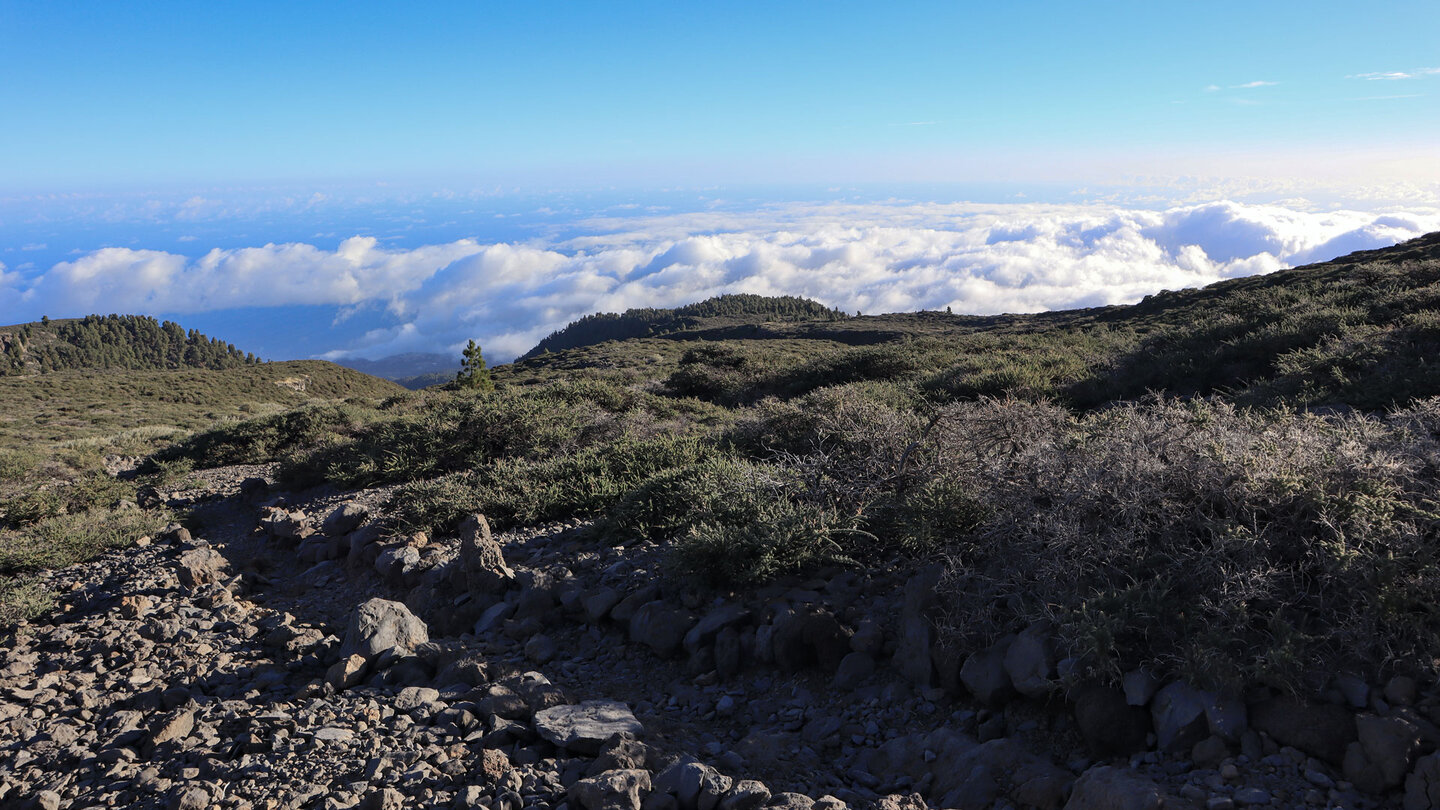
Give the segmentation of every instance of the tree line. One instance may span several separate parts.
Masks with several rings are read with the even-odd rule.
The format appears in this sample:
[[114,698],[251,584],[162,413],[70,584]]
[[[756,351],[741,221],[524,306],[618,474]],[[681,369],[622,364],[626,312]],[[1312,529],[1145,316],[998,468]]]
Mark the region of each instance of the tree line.
[[623,340],[667,333],[697,326],[700,319],[735,318],[792,321],[831,321],[846,318],[846,314],[809,299],[795,296],[763,296],[751,294],[727,294],[674,309],[650,308],[632,308],[622,313],[597,313],[585,316],[548,336],[522,358],[615,340]]
[[90,315],[80,319],[52,321],[46,318],[0,335],[0,376],[89,368],[148,370],[187,368],[228,369],[261,363],[259,358],[232,345],[170,321],[161,322],[147,315]]

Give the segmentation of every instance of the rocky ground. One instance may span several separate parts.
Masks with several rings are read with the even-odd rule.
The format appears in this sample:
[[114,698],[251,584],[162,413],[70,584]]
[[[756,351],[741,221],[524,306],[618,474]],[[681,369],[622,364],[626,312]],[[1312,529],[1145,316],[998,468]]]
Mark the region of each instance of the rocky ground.
[[456,538],[388,537],[382,528],[386,491],[275,493],[259,467],[208,471],[192,490],[151,496],[190,510],[194,533],[176,526],[138,547],[48,575],[64,596],[50,619],[9,629],[0,638],[0,804],[19,807],[334,808],[454,807],[673,810],[1008,808],[1440,807],[1440,695],[1401,677],[1380,686],[1338,676],[1329,696],[1311,704],[1263,692],[1227,698],[1129,673],[1122,690],[1072,683],[1041,626],[964,656],[938,645],[930,628],[936,606],[934,570],[833,571],[745,595],[708,599],[668,589],[654,548],[600,546],[577,525],[556,525],[492,536],[483,520],[471,519]]

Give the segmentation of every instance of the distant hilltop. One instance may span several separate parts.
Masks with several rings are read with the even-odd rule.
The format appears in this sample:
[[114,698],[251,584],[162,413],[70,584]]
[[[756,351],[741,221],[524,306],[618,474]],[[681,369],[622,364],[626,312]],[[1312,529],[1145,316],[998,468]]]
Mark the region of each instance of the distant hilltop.
[[80,369],[162,370],[187,368],[221,370],[259,364],[262,360],[253,354],[170,321],[161,322],[147,315],[92,315],[75,319],[50,319],[0,328],[0,377]]

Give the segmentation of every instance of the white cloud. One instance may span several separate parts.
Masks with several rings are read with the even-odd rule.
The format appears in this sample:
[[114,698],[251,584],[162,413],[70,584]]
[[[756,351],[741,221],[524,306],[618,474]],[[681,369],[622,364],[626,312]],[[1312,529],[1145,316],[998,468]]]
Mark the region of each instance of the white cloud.
[[1410,79],[1425,76],[1440,75],[1440,67],[1417,68],[1409,71],[1393,71],[1371,72],[1350,75],[1345,78],[1375,81],[1389,81]]
[[0,272],[0,305],[18,301],[34,312],[140,311],[178,313],[248,306],[311,304],[384,306],[391,323],[332,353],[374,356],[413,350],[455,351],[474,337],[496,361],[528,351],[544,335],[587,313],[645,306],[671,307],[727,292],[804,295],[847,311],[883,312],[952,307],[958,312],[988,314],[1127,303],[1162,289],[1191,287],[1386,245],[1440,228],[1440,209],[1429,207],[1371,213],[1220,202],[1157,211],[1098,205],[996,204],[871,204],[775,205],[752,210],[598,218],[579,223],[588,235],[544,244],[482,244],[469,240],[409,249],[383,249],[372,238],[348,238],[334,252],[301,243],[209,252],[197,260],[159,251],[107,248],[55,266],[31,283]]
[[1271,86],[1275,86],[1280,83],[1273,81],[1256,80],[1249,82],[1231,86],[1231,89],[1250,89]]

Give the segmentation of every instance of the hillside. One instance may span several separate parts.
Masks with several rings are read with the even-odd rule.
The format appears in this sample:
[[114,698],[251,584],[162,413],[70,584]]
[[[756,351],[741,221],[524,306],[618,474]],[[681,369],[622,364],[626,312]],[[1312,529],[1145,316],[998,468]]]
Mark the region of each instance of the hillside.
[[847,316],[810,300],[791,296],[771,297],[743,294],[720,296],[675,309],[644,308],[627,310],[623,313],[597,313],[583,318],[548,336],[519,359],[523,361],[549,353],[592,346],[603,342],[658,336],[672,337],[678,334],[734,326],[779,322],[796,323],[839,321]]
[[[1052,397],[1073,407],[1089,408],[1155,391],[1187,396],[1218,393],[1243,404],[1346,405],[1373,410],[1440,393],[1440,372],[1430,360],[1440,348],[1440,234],[1431,234],[1388,249],[1363,252],[1267,275],[1225,281],[1205,288],[1161,293],[1136,304],[1025,315],[969,316],[930,312],[783,321],[707,316],[690,309],[646,311],[643,317],[596,315],[565,328],[514,363],[494,369],[498,382],[536,383],[576,374],[628,380],[664,379],[672,391],[730,404],[751,403],[770,395],[789,399],[827,385],[866,381],[902,383],[927,401],[939,402],[1010,393],[1032,398]],[[604,339],[611,324],[629,337]]]
[[[57,438],[135,398],[192,414],[195,406],[287,391],[328,400],[216,423],[155,451],[138,469],[143,487],[92,471],[60,486],[24,488],[32,476],[0,451],[0,481],[21,487],[0,513],[0,623],[34,618],[9,650],[13,687],[45,695],[44,655],[82,672],[119,622],[168,627],[170,643],[134,642],[147,674],[111,670],[108,693],[125,706],[168,707],[105,778],[124,791],[143,765],[182,779],[180,763],[205,762],[219,782],[184,795],[196,807],[222,791],[302,805],[371,756],[376,731],[405,746],[442,735],[480,745],[429,746],[424,783],[376,759],[380,776],[439,806],[484,804],[474,774],[490,770],[492,805],[521,807],[530,779],[541,807],[641,807],[637,785],[653,787],[667,805],[826,810],[985,806],[1098,808],[1145,796],[1145,806],[1399,806],[1423,807],[1440,779],[1440,676],[1437,566],[1440,398],[1427,368],[1440,293],[1440,237],[1100,310],[982,318],[933,313],[782,320],[763,298],[739,313],[706,306],[600,319],[565,333],[576,344],[495,369],[495,390],[451,388],[335,402],[353,380],[395,387],[331,365],[269,364],[231,371],[68,372],[2,381],[50,402]],[[552,720],[598,716],[646,739],[612,738],[609,724],[572,751]],[[302,796],[239,776],[249,761],[313,775]],[[225,701],[183,703],[187,661],[207,655],[218,675],[200,686]],[[247,733],[236,743],[216,729],[244,714],[281,720],[286,735]],[[45,768],[101,751],[38,745]],[[36,738],[44,718],[15,709],[19,739]],[[645,335],[601,340],[613,323],[646,325]],[[360,806],[398,806],[404,795],[388,788]],[[698,751],[746,782],[677,756]],[[19,793],[49,784],[31,767]],[[34,387],[71,380],[80,390]]]
[[76,319],[50,319],[0,328],[0,376],[39,374],[78,369],[108,369],[151,370],[189,368],[228,369],[258,364],[259,358],[224,342],[184,328],[171,321],[160,322],[150,316],[112,315],[92,315]]
[[185,369],[167,371],[102,369],[68,370],[32,376],[0,378],[0,448],[36,448],[65,443],[94,443],[129,432],[178,435],[223,421],[298,407],[309,402],[331,401],[354,397],[378,398],[402,392],[395,384],[322,361],[286,361],[223,370]]

